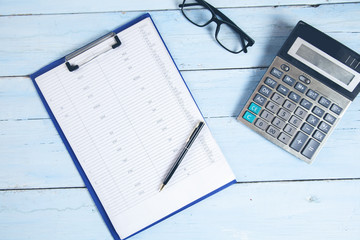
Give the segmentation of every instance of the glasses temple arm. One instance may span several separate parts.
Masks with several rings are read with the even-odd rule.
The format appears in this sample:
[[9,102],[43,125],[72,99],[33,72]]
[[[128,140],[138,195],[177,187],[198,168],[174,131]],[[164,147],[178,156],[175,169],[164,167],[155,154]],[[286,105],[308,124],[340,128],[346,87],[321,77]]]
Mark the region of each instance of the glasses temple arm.
[[208,3],[206,3],[211,9],[213,11],[223,19],[230,23],[245,37],[248,42],[249,42],[247,46],[245,46],[243,39],[241,39],[243,46],[244,47],[251,46],[253,45],[255,41],[242,30],[232,21],[225,15],[219,10]]

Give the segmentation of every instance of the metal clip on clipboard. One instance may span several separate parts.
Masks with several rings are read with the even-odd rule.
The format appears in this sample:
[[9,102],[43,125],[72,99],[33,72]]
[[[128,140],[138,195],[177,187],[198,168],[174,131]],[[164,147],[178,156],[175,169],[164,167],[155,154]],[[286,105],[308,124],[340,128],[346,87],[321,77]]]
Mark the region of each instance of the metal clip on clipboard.
[[[113,37],[115,38],[116,43],[110,46],[114,49],[120,46],[121,44],[121,42],[118,37],[116,33],[112,32],[110,32],[104,36],[94,41],[75,51],[65,57],[65,63],[69,71],[72,72],[78,69],[79,67],[79,65],[72,65],[69,61],[75,57],[83,53],[97,45]],[[101,53],[97,55],[85,62],[86,63],[92,60],[102,54],[103,53]]]

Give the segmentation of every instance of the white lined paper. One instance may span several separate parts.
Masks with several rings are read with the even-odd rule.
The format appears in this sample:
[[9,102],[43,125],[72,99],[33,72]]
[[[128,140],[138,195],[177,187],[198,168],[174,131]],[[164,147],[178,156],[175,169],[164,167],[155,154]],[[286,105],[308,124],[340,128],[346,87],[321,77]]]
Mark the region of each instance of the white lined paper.
[[[202,131],[166,188],[161,193],[157,191],[170,166],[176,158],[193,128],[203,118],[198,109],[149,17],[117,34],[123,44],[115,49],[107,50],[114,39],[109,39],[71,60],[73,63],[81,62],[80,69],[70,73],[64,63],[35,79],[49,106],[103,205],[118,234],[123,238],[132,234],[231,181],[235,179],[220,150],[206,125]],[[104,54],[98,54],[103,50]]]

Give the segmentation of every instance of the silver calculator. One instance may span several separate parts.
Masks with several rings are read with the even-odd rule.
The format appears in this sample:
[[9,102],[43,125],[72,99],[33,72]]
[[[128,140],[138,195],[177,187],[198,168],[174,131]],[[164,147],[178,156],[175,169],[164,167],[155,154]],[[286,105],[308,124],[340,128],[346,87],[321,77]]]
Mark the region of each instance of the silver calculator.
[[314,160],[350,104],[360,91],[360,55],[320,31],[300,20],[280,50],[242,110],[237,119],[267,139],[300,159],[310,163]]

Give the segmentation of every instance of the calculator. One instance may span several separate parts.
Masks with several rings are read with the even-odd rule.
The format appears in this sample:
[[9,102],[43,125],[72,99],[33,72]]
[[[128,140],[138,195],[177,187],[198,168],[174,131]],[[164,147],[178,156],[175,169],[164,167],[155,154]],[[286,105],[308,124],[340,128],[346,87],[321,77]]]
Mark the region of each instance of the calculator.
[[300,159],[310,163],[314,160],[351,103],[360,92],[360,57],[357,53],[320,31],[300,20],[276,56],[242,110],[237,119],[253,130],[267,139]]

